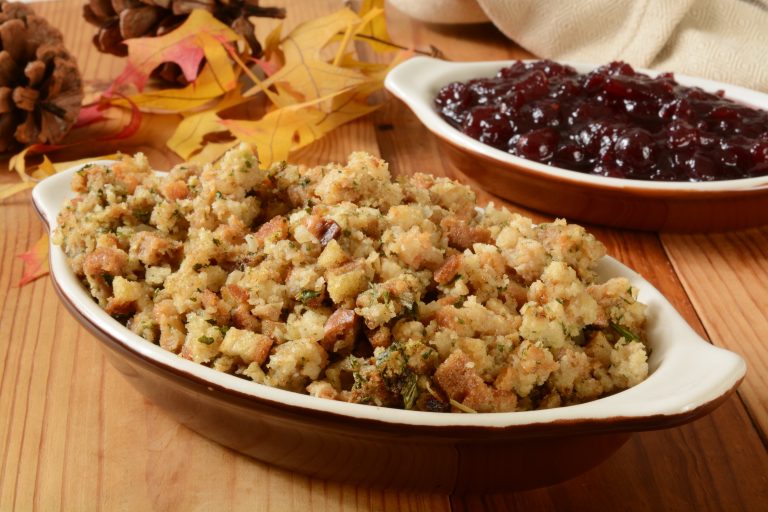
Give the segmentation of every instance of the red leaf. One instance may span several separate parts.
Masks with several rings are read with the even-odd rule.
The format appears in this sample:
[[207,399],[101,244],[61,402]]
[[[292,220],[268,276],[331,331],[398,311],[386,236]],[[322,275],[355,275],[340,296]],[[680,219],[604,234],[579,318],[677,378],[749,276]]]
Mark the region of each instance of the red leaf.
[[102,121],[106,119],[102,113],[106,108],[102,103],[97,102],[92,104],[82,107],[73,128],[74,129],[90,125],[91,124]]
[[130,104],[131,108],[131,116],[129,122],[118,132],[114,134],[98,138],[99,141],[122,140],[130,137],[137,132],[141,124],[142,114],[137,105],[128,98],[122,95],[117,94]]

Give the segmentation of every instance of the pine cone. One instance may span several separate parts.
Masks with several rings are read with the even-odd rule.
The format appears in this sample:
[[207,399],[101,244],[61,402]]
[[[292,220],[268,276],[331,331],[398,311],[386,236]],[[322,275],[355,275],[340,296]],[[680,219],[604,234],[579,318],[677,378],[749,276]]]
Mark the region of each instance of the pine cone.
[[[258,6],[259,0],[89,0],[83,7],[83,15],[86,20],[100,29],[93,38],[94,45],[102,52],[122,56],[127,55],[127,46],[122,42],[126,39],[159,36],[171,31],[182,23],[194,9],[204,9],[243,37],[248,42],[252,56],[261,57],[262,48],[255,36],[254,26],[248,17],[285,18],[284,8]],[[186,84],[177,64],[169,63],[159,67],[155,74],[166,81]]]
[[31,8],[21,3],[4,2],[0,0],[0,154],[33,143],[55,143],[61,140],[74,123],[79,113],[83,96],[82,80],[75,60],[65,48],[61,33],[42,18],[37,16]]

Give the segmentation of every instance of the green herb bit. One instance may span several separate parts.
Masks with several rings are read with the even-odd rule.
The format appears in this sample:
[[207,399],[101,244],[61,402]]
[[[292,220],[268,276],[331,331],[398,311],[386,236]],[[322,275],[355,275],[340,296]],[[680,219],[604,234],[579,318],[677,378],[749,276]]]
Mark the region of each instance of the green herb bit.
[[114,279],[114,278],[115,277],[108,273],[103,273],[102,272],[101,277],[105,282],[107,285],[111,287]]
[[410,307],[406,307],[406,311],[407,311],[409,317],[415,320],[419,318],[419,305],[417,301],[414,301],[411,305]]
[[296,295],[295,299],[299,301],[303,304],[305,304],[315,298],[319,297],[322,293],[316,290],[303,289]]
[[628,341],[640,341],[640,337],[634,333],[622,326],[616,323],[610,322],[610,327],[617,333]]
[[214,342],[215,341],[213,337],[207,336],[203,335],[205,336],[200,336],[197,341],[204,344],[209,345],[213,344]]
[[414,406],[419,394],[417,383],[417,377],[415,373],[408,372],[402,382],[400,393],[404,404],[404,408],[408,410],[413,409]]

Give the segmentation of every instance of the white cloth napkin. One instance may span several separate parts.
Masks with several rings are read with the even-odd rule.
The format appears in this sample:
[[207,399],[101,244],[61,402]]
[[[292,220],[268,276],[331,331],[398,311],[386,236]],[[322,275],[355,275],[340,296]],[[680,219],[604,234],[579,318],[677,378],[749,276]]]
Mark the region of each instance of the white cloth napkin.
[[414,0],[389,0],[396,8],[414,17],[431,22],[476,22],[483,19],[476,14],[478,5],[489,19],[508,37],[539,57],[600,64],[615,60],[623,60],[635,66],[675,72],[736,84],[762,91],[768,91],[768,0]]

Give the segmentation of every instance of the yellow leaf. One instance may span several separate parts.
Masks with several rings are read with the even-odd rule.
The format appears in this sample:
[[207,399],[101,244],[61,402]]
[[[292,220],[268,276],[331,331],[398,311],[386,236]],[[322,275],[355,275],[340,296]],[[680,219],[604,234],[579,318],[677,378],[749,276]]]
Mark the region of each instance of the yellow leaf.
[[189,159],[190,162],[203,164],[216,161],[227,151],[241,142],[237,140],[219,143],[210,143],[205,145],[200,152],[196,154]]
[[280,45],[282,29],[282,22],[280,22],[270,32],[266,38],[263,45],[263,59],[274,64],[275,61],[282,61],[283,57],[282,50],[280,49]]
[[291,89],[299,93],[307,100],[324,96],[334,91],[365,82],[367,78],[356,70],[343,68],[323,61],[321,55],[323,48],[340,32],[346,31],[349,26],[353,27],[360,23],[360,18],[353,12],[345,8],[335,13],[300,24],[282,41],[285,63],[281,69],[255,88],[247,92],[246,96],[252,94],[255,89],[265,89],[279,82],[288,82]]
[[369,80],[366,76],[357,70],[339,67],[317,60],[312,60],[290,67],[286,65],[264,82],[265,87],[276,82],[281,82],[289,84],[291,89],[300,93],[306,100],[310,100],[325,96],[339,90],[359,85]]
[[206,60],[206,64],[210,69],[215,80],[221,89],[227,91],[233,89],[236,85],[237,78],[228,51],[220,41],[212,36],[207,34],[200,36],[203,42],[203,47]]
[[43,179],[50,176],[56,174],[57,170],[47,156],[48,155],[43,155],[43,161],[31,175],[34,179]]
[[226,127],[221,124],[221,120],[218,114],[223,111],[253,100],[253,98],[243,98],[239,89],[231,91],[217,103],[215,107],[187,115],[178,125],[172,136],[167,142],[167,146],[185,160],[202,148],[205,136],[213,133],[226,131]]
[[12,156],[9,161],[9,170],[13,170],[20,176],[22,180],[28,180],[29,178],[26,172],[26,157],[27,153],[33,150],[35,146],[28,146],[18,153]]
[[187,160],[200,148],[206,135],[220,131],[226,130],[221,121],[215,109],[211,109],[185,117],[179,124],[173,135],[167,142],[167,146],[173,151],[181,157]]
[[35,183],[30,181],[20,182],[9,184],[4,184],[0,185],[0,200],[6,199],[20,192],[34,187]]
[[[125,108],[129,107],[131,101],[142,110],[154,110],[166,112],[187,112],[201,107],[220,97],[230,89],[223,88],[217,75],[209,61],[205,66],[195,81],[180,89],[174,88],[162,89],[140,93],[123,98],[116,98],[111,101],[113,105]],[[230,63],[230,72],[233,67]]]
[[224,120],[222,122],[239,140],[249,143],[257,150],[260,163],[265,166],[271,165],[272,163],[286,159],[293,143],[293,138],[297,131],[307,122],[306,118],[287,108],[281,108],[269,113],[262,118],[256,121]]
[[372,48],[378,52],[389,52],[395,49],[391,44],[391,40],[387,29],[384,8],[384,0],[363,0],[359,13],[365,22],[356,35],[361,39],[369,43]]
[[306,59],[319,59],[321,51],[336,34],[345,30],[347,26],[359,23],[360,17],[348,9],[344,8],[334,13],[308,21],[297,26],[282,42],[286,66],[295,65]]
[[[355,88],[338,92],[330,97],[307,103],[280,108],[269,113],[257,121],[227,120],[220,121],[240,140],[247,142],[256,148],[260,162],[264,165],[287,159],[289,152],[310,144],[338,126],[364,115],[376,109],[377,105],[368,105],[366,100],[371,91],[378,88],[380,84],[369,84],[369,87]],[[320,110],[316,105],[330,101],[331,107],[329,111]]]
[[48,255],[48,235],[44,234],[30,249],[17,256],[24,261],[24,268],[22,277],[19,283],[20,287],[25,285],[45,275],[49,272]]

